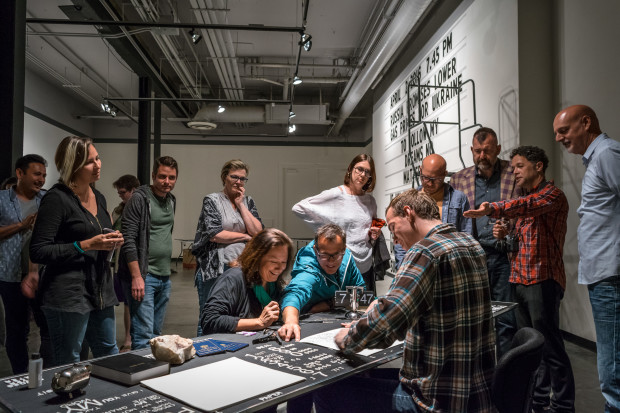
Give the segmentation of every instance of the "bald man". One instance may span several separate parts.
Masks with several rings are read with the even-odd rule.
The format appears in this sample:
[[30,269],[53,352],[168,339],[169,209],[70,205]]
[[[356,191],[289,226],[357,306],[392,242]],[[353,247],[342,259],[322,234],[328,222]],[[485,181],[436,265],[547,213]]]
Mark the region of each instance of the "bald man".
[[[422,186],[417,189],[427,194],[438,204],[441,219],[443,223],[450,223],[455,225],[457,231],[472,234],[472,223],[471,219],[463,217],[463,211],[467,211],[470,208],[468,200],[464,193],[455,189],[450,185],[444,182],[447,175],[447,164],[444,158],[437,154],[431,154],[424,159],[420,168],[420,174]],[[396,243],[394,250],[396,263],[395,268],[399,268],[406,251]]]
[[620,143],[601,132],[596,114],[590,107],[583,105],[574,105],[564,109],[557,114],[553,123],[556,142],[560,143],[571,153],[581,155],[586,169],[582,183],[581,204],[577,211],[580,218],[578,230],[578,242],[580,258],[578,276],[578,283],[587,285],[594,319],[597,341],[597,362],[601,390],[606,401],[605,412],[620,412],[620,212]]

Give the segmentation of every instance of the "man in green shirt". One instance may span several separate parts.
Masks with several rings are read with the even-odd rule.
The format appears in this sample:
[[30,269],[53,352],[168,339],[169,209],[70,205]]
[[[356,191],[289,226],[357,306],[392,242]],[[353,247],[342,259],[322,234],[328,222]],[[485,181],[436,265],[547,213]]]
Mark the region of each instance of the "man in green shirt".
[[154,162],[152,177],[152,185],[144,185],[137,188],[125,207],[122,217],[122,231],[126,240],[121,250],[121,257],[119,272],[126,295],[130,301],[132,349],[146,348],[150,339],[162,334],[162,327],[171,287],[169,276],[172,251],[172,230],[174,222],[175,198],[171,192],[175,185],[178,174],[178,164],[172,157],[164,156]]

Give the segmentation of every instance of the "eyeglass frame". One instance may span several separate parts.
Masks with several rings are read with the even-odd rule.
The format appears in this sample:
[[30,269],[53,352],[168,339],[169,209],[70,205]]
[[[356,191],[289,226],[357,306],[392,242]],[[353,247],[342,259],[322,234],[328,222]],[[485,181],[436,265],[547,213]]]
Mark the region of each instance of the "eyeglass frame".
[[367,177],[371,178],[372,176],[372,171],[369,169],[364,168],[359,166],[354,166],[353,169],[354,170],[359,174],[362,174]]
[[331,262],[335,262],[342,259],[345,255],[345,251],[339,252],[335,254],[331,254],[323,253],[319,252],[318,249],[315,244],[313,248],[317,257],[317,259],[324,261]]
[[237,182],[238,181],[244,184],[248,182],[249,180],[250,179],[246,177],[242,177],[235,175],[229,175],[227,176],[233,180],[233,182]]
[[421,181],[428,181],[432,183],[439,182],[443,182],[445,179],[445,177],[430,177],[420,173],[420,177]]

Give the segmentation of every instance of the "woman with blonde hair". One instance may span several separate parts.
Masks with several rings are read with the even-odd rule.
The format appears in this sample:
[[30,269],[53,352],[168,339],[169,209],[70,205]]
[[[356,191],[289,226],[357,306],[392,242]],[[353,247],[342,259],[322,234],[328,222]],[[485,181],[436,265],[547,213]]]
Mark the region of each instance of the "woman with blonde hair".
[[42,199],[32,237],[30,248],[30,257],[32,262],[45,265],[39,284],[39,290],[42,297],[42,308],[48,323],[56,364],[60,365],[79,361],[82,342],[86,338],[95,358],[117,353],[114,311],[114,306],[118,303],[114,292],[112,275],[108,259],[110,251],[121,246],[125,240],[120,232],[110,230],[112,224],[104,196],[94,188],[93,184],[100,178],[101,160],[90,138],[70,136],[61,141],[55,155],[55,163],[60,175],[59,182],[52,187]]

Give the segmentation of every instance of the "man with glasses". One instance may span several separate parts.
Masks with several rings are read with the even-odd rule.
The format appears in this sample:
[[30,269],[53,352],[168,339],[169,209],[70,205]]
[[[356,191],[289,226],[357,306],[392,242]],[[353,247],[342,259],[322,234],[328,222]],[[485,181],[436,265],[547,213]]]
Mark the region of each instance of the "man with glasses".
[[490,390],[495,363],[492,314],[484,251],[470,234],[456,231],[453,225],[441,222],[437,205],[429,196],[414,189],[410,189],[394,198],[386,210],[387,226],[394,236],[408,251],[403,265],[386,294],[376,300],[359,320],[340,330],[334,338],[336,345],[347,354],[356,353],[366,348],[386,348],[398,340],[404,340],[401,369],[389,368],[376,369],[338,382],[317,391],[314,399],[317,412],[461,412],[493,412]]
[[362,276],[355,263],[350,251],[346,247],[346,235],[342,228],[334,224],[328,224],[320,227],[317,231],[314,240],[298,252],[291,275],[292,280],[284,291],[281,305],[283,325],[278,332],[282,339],[289,342],[292,338],[299,342],[300,334],[299,315],[308,312],[320,312],[332,309],[335,290],[345,290],[347,286],[365,286]]
[[[450,223],[455,225],[457,231],[462,232],[472,233],[472,223],[470,219],[463,216],[463,212],[470,209],[468,200],[464,193],[455,189],[450,185],[444,182],[447,175],[447,164],[444,158],[437,154],[432,154],[423,159],[420,169],[420,176],[422,184],[418,190],[427,194],[436,202],[439,208],[440,216],[443,223]],[[395,268],[398,269],[406,252],[399,244],[395,244],[394,250],[395,260]]]
[[[467,196],[470,206],[477,208],[484,202],[494,202],[512,199],[518,194],[516,188],[514,175],[509,162],[498,158],[501,150],[496,133],[491,128],[483,127],[477,130],[473,136],[471,149],[473,157],[474,165],[455,173],[452,177],[450,183],[454,188],[461,191]],[[488,217],[484,216],[474,220],[472,227],[473,236],[479,241],[487,256],[487,264],[492,300],[511,302],[512,296],[509,282],[510,272],[510,263],[506,249],[507,243],[499,240],[493,236],[494,226],[501,226],[500,220],[493,226]],[[516,328],[516,321],[512,312],[508,312],[496,318],[497,348],[498,358],[509,350]]]

